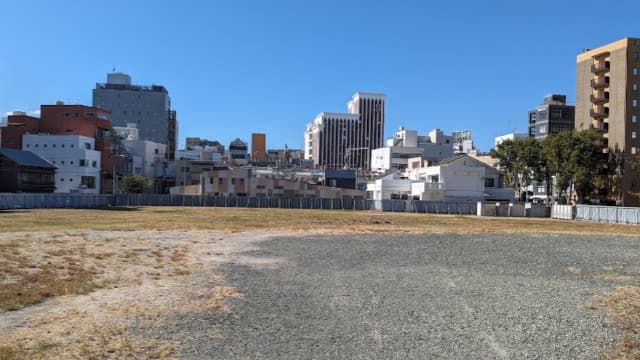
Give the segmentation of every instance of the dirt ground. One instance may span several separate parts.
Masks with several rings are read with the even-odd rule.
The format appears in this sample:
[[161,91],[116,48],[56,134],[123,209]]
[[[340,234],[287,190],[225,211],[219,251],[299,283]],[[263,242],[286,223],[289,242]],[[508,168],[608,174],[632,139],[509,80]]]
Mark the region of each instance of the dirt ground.
[[[394,214],[374,212],[280,210],[270,209],[163,208],[127,208],[114,210],[33,210],[0,212],[0,350],[0,359],[47,358],[173,358],[181,345],[162,335],[174,315],[193,315],[214,310],[229,311],[226,299],[242,297],[216,270],[219,265],[228,262],[270,266],[280,259],[253,258],[244,254],[257,242],[274,236],[353,233],[462,233],[613,234],[640,236],[637,226],[592,224],[544,219],[497,219],[466,216],[436,216],[417,214]],[[216,336],[217,329],[211,328],[211,336]]]

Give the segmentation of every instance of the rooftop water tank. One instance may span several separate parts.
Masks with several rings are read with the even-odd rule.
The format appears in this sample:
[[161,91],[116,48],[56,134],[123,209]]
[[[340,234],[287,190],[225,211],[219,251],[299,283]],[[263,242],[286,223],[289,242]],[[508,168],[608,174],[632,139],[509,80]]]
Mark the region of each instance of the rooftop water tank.
[[126,85],[131,85],[131,79],[130,75],[123,73],[119,72],[115,72],[113,73],[109,73],[107,76],[107,83],[111,84]]

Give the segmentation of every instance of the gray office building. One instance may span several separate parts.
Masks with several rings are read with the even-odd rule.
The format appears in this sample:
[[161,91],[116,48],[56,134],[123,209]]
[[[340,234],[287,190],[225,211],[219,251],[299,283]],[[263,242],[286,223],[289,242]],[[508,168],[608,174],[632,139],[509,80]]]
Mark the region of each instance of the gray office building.
[[139,130],[139,139],[151,141],[167,145],[167,159],[174,160],[178,133],[178,128],[176,112],[171,109],[171,100],[165,87],[157,85],[144,86],[138,85],[132,85],[130,75],[115,72],[107,75],[107,83],[98,83],[93,91],[93,106],[107,110],[111,112],[111,126],[125,126],[129,123],[136,123]]
[[575,106],[566,104],[566,95],[551,94],[544,96],[544,102],[535,109],[529,111],[528,122],[529,136],[534,137],[539,140],[545,139],[548,135],[553,135],[565,131],[570,131],[574,129],[575,123]]

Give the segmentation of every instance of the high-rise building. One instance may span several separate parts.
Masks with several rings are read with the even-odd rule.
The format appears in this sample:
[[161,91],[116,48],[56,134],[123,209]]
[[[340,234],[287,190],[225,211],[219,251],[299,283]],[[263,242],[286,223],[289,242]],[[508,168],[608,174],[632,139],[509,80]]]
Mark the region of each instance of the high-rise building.
[[638,123],[640,94],[638,87],[640,83],[640,39],[625,38],[595,49],[585,49],[581,54],[577,55],[575,125],[577,130],[595,129],[601,133],[604,145],[603,151],[620,160],[619,168],[620,174],[619,184],[609,188],[609,199],[626,206],[640,206],[640,166],[639,162],[640,142],[640,127]]
[[247,165],[249,161],[248,147],[247,143],[238,138],[237,138],[231,142],[229,146],[229,154],[228,158],[231,165]]
[[370,170],[372,150],[383,146],[385,108],[385,95],[381,94],[356,92],[348,103],[348,113],[332,113],[324,112],[317,115],[313,122],[308,124],[305,134],[305,159],[313,161],[315,166],[330,168],[356,168]]
[[539,140],[545,139],[548,135],[558,134],[560,132],[573,130],[575,125],[575,107],[571,105],[566,105],[566,95],[549,94],[544,97],[544,102],[535,109],[529,111],[528,122],[529,136],[534,137]]
[[167,145],[167,157],[172,160],[175,154],[178,128],[176,112],[171,109],[171,100],[165,87],[157,85],[144,86],[132,85],[130,76],[122,73],[110,73],[107,77],[107,83],[98,83],[93,91],[93,106],[110,111],[112,125],[122,127],[134,122],[139,130],[139,139],[151,141]]
[[266,142],[266,134],[262,133],[252,133],[251,142],[251,159],[267,159]]
[[464,153],[468,154],[472,153],[475,148],[471,135],[471,131],[467,130],[463,130],[459,131],[453,131],[451,137],[452,135],[453,150],[454,154],[460,154]]

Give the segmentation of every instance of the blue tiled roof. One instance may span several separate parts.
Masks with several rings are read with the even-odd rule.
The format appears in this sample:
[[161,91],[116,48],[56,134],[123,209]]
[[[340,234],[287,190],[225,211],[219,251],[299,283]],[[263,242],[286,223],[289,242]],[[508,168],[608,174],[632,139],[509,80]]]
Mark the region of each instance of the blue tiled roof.
[[18,164],[22,166],[26,166],[46,168],[58,168],[52,164],[48,161],[33,153],[29,151],[24,151],[5,148],[0,148],[0,154],[10,159]]

